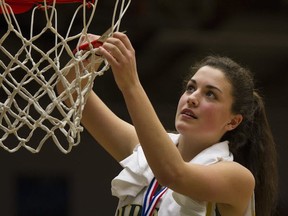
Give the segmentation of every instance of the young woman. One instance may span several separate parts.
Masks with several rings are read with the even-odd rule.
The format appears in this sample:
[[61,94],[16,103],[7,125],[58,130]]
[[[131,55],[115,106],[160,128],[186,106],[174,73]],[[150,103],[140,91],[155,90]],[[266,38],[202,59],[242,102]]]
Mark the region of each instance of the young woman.
[[112,182],[112,193],[120,199],[116,215],[153,215],[172,216],[181,215],[202,216],[218,214],[222,216],[250,216],[255,215],[254,197],[256,201],[256,215],[266,216],[271,215],[275,202],[277,181],[275,145],[268,125],[262,100],[258,93],[254,90],[253,81],[249,71],[241,67],[230,59],[223,57],[208,57],[192,68],[185,85],[185,89],[179,101],[175,119],[175,127],[178,134],[167,133],[160,122],[138,78],[136,65],[135,52],[127,36],[121,33],[116,33],[99,48],[99,55],[106,59],[111,66],[115,80],[125,100],[133,125],[126,122],[117,117],[100,99],[93,91],[89,94],[83,115],[82,122],[84,126],[99,143],[123,166],[123,170]]

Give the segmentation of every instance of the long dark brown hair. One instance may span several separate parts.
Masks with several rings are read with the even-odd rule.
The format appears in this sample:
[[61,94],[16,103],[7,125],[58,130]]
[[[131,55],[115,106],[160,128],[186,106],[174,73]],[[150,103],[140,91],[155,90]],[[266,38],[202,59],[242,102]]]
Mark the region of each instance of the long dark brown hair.
[[229,58],[218,56],[208,56],[192,67],[190,72],[184,84],[185,87],[187,82],[202,66],[210,66],[223,72],[231,84],[232,88],[232,95],[233,99],[232,110],[233,114],[242,114],[243,120],[239,126],[235,129],[226,133],[221,140],[229,140],[229,147],[234,156],[234,160],[249,169],[253,174],[256,182],[255,191],[256,215],[263,216],[272,216],[276,206],[278,181],[277,162],[276,148],[270,127],[267,118],[263,100],[258,91],[255,90],[253,77],[250,71]]

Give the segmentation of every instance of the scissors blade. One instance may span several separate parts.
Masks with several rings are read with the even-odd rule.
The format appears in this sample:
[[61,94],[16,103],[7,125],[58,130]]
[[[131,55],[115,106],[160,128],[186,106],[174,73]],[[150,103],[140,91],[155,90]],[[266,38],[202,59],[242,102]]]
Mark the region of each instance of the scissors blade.
[[112,27],[111,27],[105,31],[97,40],[99,42],[104,43],[110,35],[112,32]]

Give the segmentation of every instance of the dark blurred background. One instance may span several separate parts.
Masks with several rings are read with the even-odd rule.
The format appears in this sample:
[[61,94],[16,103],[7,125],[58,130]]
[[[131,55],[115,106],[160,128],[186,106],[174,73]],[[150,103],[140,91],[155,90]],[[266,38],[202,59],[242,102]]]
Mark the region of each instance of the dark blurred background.
[[[249,67],[255,74],[257,86],[262,92],[265,98],[268,115],[277,145],[280,177],[279,188],[278,216],[288,215],[288,190],[287,185],[288,179],[286,169],[288,149],[288,128],[287,124],[288,98],[288,0],[185,0],[177,2],[168,0],[147,0],[145,1],[133,1],[122,22],[121,28],[127,32],[136,50],[140,78],[161,120],[167,129],[174,130],[174,115],[181,90],[181,82],[183,77],[194,62],[209,54],[227,55],[240,63]],[[110,189],[110,182],[122,168],[84,131],[79,146],[73,148],[70,154],[62,154],[52,142],[45,144],[39,154],[32,154],[23,148],[12,154],[0,149],[0,216],[65,216],[113,215],[117,204],[117,199],[111,196]],[[94,88],[97,92],[116,114],[130,122],[122,97],[116,87],[110,72],[106,72],[103,76],[96,78]],[[102,29],[94,33],[103,32],[110,24],[112,16],[114,1],[100,1],[95,19],[95,29]],[[67,17],[73,15],[74,6],[65,5],[59,8],[59,13],[63,13],[60,29],[66,27],[70,21]],[[23,29],[29,31],[30,20],[29,13],[19,15]],[[0,16],[0,31],[5,24],[2,16]],[[43,38],[43,42],[50,38]]]

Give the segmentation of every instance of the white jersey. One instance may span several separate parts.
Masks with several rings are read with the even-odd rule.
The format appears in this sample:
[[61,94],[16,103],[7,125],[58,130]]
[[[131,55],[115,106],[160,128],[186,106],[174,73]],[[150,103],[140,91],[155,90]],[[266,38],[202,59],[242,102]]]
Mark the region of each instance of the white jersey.
[[[131,155],[120,162],[120,163],[123,168],[119,175],[112,180],[112,195],[118,197],[119,201],[116,213],[117,216],[140,215],[143,203],[144,195],[148,186],[154,177],[154,176],[147,162],[143,151],[140,145],[137,145]],[[197,201],[168,189],[162,197],[156,208],[157,208],[152,215],[165,216],[215,216],[215,203],[201,202]],[[228,141],[224,141],[216,144],[204,150],[191,160],[190,163],[205,165],[210,165],[222,161],[233,161],[233,156],[229,150]],[[254,199],[253,196],[246,212],[245,216],[255,216]],[[179,135],[177,134],[169,134],[174,143],[178,144]]]

